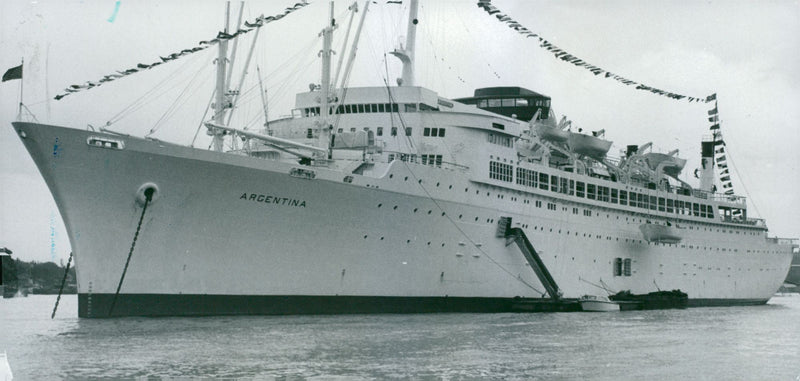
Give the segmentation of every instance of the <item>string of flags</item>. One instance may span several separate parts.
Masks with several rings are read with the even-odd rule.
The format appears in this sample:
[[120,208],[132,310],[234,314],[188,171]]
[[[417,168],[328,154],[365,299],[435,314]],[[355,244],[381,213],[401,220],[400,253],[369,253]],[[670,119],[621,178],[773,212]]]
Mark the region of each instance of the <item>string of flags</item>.
[[719,110],[715,93],[708,97],[714,102],[714,108],[708,111],[708,120],[711,124],[709,128],[712,133],[714,146],[714,153],[715,161],[719,170],[719,180],[723,189],[723,194],[730,196],[734,196],[734,191],[727,161],[726,150],[726,144],[723,138],[720,127]]
[[477,6],[483,9],[490,15],[494,15],[498,20],[527,38],[533,38],[538,40],[540,47],[547,50],[560,60],[567,62],[579,67],[582,67],[598,76],[602,75],[602,78],[611,79],[628,86],[635,86],[635,89],[644,91],[678,100],[686,99],[689,102],[712,102],[711,96],[705,97],[692,97],[671,92],[666,91],[643,84],[613,73],[591,64],[572,54],[560,48],[538,34],[530,30],[491,4],[491,0],[478,0]]
[[219,31],[215,39],[200,41],[196,47],[188,49],[184,49],[179,52],[170,54],[165,56],[159,56],[160,61],[149,64],[139,63],[133,68],[106,75],[98,81],[88,81],[81,85],[72,85],[64,89],[64,93],[59,94],[54,97],[55,100],[59,100],[71,94],[85,90],[94,88],[123,77],[145,70],[151,69],[162,64],[196,52],[204,50],[222,41],[229,40],[247,33],[268,23],[279,20],[293,12],[310,4],[304,0],[286,8],[282,13],[271,16],[261,16],[257,18],[252,22],[245,21],[244,27],[231,34]]

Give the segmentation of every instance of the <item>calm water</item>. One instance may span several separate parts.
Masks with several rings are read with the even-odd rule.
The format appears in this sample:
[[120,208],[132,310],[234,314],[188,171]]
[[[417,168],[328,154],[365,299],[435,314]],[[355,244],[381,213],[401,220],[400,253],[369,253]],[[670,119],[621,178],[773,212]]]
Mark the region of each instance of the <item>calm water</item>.
[[109,320],[77,319],[77,298],[73,295],[63,298],[55,321],[49,318],[55,299],[54,295],[0,300],[0,351],[6,351],[16,380],[172,377],[316,379],[385,379],[389,378],[458,379],[624,379],[795,380],[800,374],[800,296],[775,297],[765,306],[609,313],[365,315],[327,316],[171,318],[125,318]]

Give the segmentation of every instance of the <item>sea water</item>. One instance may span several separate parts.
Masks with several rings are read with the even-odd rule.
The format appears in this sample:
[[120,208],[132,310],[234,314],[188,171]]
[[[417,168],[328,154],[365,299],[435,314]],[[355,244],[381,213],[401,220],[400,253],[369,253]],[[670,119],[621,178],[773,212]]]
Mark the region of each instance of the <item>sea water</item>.
[[634,311],[607,313],[544,313],[297,316],[228,316],[224,317],[77,319],[77,298],[73,295],[63,296],[55,320],[49,319],[56,296],[0,299],[0,352],[6,351],[15,380],[129,378],[384,379],[598,379],[673,380],[696,379],[721,380],[796,380],[800,374],[800,296],[775,296],[766,306],[697,308],[682,310]]

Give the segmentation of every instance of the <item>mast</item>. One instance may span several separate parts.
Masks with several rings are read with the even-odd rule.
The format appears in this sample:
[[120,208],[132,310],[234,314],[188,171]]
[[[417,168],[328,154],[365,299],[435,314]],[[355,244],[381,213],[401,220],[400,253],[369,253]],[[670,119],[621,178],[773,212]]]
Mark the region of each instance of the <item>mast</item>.
[[319,146],[325,150],[317,159],[332,159],[331,138],[331,131],[332,127],[329,120],[330,112],[330,90],[331,74],[332,34],[336,27],[334,16],[334,4],[332,0],[330,3],[330,16],[328,25],[322,30],[321,34],[323,38],[323,48],[321,52],[322,63],[320,93],[320,115],[317,123],[317,127],[319,131]]
[[[218,45],[219,49],[216,61],[217,69],[215,103],[213,104],[214,114],[213,120],[215,125],[223,125],[225,116],[225,110],[227,109],[226,90],[227,86],[226,81],[227,52],[228,40],[224,39],[220,39]],[[209,129],[209,133],[213,136],[212,142],[214,151],[222,151],[225,131],[217,128]],[[230,2],[228,2],[226,6],[225,24],[224,33],[228,33],[229,26]]]
[[410,5],[408,22],[405,49],[403,46],[389,53],[398,57],[403,64],[402,78],[398,78],[398,86],[415,86],[414,69],[415,48],[416,40],[416,27],[418,23],[418,0],[410,0]]

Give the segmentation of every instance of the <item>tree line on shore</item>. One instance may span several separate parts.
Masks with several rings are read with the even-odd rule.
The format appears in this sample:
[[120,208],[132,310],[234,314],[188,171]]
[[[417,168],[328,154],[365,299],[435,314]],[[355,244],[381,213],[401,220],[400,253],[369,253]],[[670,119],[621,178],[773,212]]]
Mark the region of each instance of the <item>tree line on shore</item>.
[[[58,294],[66,270],[64,264],[57,264],[53,262],[41,262],[33,261],[29,262],[6,256],[2,261],[2,283],[4,286],[3,297],[25,296],[29,294]],[[74,267],[70,267],[64,287],[63,294],[73,294],[77,293],[76,277]]]

